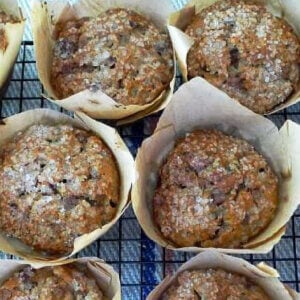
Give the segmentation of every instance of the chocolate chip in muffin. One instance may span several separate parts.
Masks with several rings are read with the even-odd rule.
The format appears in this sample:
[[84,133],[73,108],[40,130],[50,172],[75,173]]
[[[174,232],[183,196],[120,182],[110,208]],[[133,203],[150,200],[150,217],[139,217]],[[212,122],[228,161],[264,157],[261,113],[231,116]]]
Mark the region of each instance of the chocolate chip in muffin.
[[[101,227],[111,221],[115,215],[119,204],[119,192],[120,182],[118,168],[114,157],[110,150],[100,138],[90,132],[67,125],[50,126],[42,125],[33,125],[27,130],[18,134],[1,149],[0,180],[0,229],[8,236],[17,238],[35,249],[52,254],[65,254],[72,251],[74,239],[79,236]],[[109,199],[113,199],[114,205],[109,205]]]
[[199,130],[188,134],[182,139],[178,141],[174,149],[170,152],[160,170],[158,182],[153,201],[153,212],[154,220],[164,237],[176,245],[182,247],[194,246],[203,247],[237,248],[242,246],[252,238],[257,235],[268,226],[274,216],[277,207],[278,197],[278,179],[263,156],[256,152],[254,148],[244,140],[226,135],[219,131],[213,130]]
[[57,37],[54,49],[54,55],[51,73],[51,82],[59,97],[64,98],[87,89],[93,92],[102,91],[118,102],[127,105],[133,104],[142,105],[152,102],[167,88],[173,76],[173,55],[171,43],[167,33],[156,27],[153,22],[141,15],[129,9],[114,8],[104,12],[97,17],[81,19],[57,25]]
[[184,32],[194,39],[194,44],[189,51],[187,59],[188,77],[192,78],[200,75],[217,87],[225,91],[228,95],[255,112],[260,113],[267,113],[278,105],[286,101],[291,94],[297,91],[300,78],[300,44],[299,39],[289,24],[284,20],[274,16],[261,5],[237,0],[221,0],[208,7],[195,16]]

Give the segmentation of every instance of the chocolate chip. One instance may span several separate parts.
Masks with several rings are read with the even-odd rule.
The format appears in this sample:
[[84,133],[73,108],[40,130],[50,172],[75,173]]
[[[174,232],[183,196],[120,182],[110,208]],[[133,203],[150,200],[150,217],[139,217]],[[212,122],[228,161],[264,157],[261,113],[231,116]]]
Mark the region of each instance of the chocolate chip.
[[248,213],[246,213],[244,218],[242,222],[244,224],[248,224],[250,220],[250,217]]
[[117,206],[115,202],[113,200],[109,200],[110,206],[114,208]]
[[118,88],[124,88],[123,80],[121,79],[119,79],[118,82]]
[[231,49],[229,53],[230,55],[231,64],[234,68],[238,68],[239,62],[239,52],[238,48],[235,47]]
[[[18,207],[16,203],[9,203],[9,206],[13,209],[17,209]],[[23,194],[24,196],[24,193]],[[20,196],[20,195],[19,194],[19,196]]]
[[130,20],[129,21],[129,25],[133,28],[137,28],[139,26],[137,22]]

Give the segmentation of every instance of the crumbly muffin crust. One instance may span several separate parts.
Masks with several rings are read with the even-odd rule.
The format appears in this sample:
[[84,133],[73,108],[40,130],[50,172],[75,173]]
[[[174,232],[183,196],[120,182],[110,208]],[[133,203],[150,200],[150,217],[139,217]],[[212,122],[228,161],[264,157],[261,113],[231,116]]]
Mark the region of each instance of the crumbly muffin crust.
[[250,239],[262,231],[271,221],[275,213],[278,200],[278,180],[265,159],[249,144],[244,140],[228,136],[219,131],[213,130],[199,130],[189,134],[178,143],[168,156],[160,171],[159,181],[154,195],[153,206],[154,220],[164,237],[179,246],[217,247],[232,248],[240,247]]
[[86,89],[96,91],[100,89],[116,101],[125,105],[133,104],[142,105],[152,102],[156,98],[168,87],[173,75],[173,55],[171,43],[167,34],[158,29],[150,20],[132,10],[116,8],[107,11],[94,18],[85,18],[63,24],[58,24],[58,35],[54,50],[54,57],[51,75],[51,82],[60,99],[69,96]]
[[223,90],[230,96],[256,113],[266,113],[286,100],[294,92],[298,89],[299,82],[300,54],[300,42],[292,28],[285,20],[275,17],[262,6],[237,0],[223,0],[216,3],[197,14],[185,31],[190,36],[194,38],[195,42],[188,54],[187,62],[189,79],[200,75],[217,87]]
[[92,231],[111,221],[116,213],[119,202],[119,176],[117,164],[110,150],[99,137],[87,131],[66,125],[49,126],[43,125],[33,125],[23,133],[17,134],[14,139],[3,146],[1,154],[0,177],[0,229],[9,236],[20,239],[26,244],[38,250],[56,254],[68,253],[72,251],[74,238]]
[[162,300],[181,300],[185,299],[192,300],[204,299],[215,300],[227,299],[236,300],[269,300],[270,298],[263,290],[263,289],[244,276],[219,269],[207,269],[205,270],[185,271],[178,276],[177,282],[170,287],[162,296]]
[[96,282],[95,279],[90,276],[86,267],[82,265],[78,266],[73,264],[69,265],[51,267],[47,267],[35,270],[30,267],[26,267],[20,271],[13,274],[9,279],[4,282],[0,288],[0,299],[4,300],[23,299],[30,300],[39,299],[56,300],[60,299],[93,300],[99,300],[104,299],[103,295]]

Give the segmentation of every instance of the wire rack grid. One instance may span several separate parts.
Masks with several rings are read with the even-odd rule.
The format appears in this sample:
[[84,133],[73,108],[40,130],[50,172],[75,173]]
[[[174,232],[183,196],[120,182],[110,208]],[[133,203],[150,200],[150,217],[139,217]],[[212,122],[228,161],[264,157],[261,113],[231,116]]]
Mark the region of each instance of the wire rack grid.
[[[173,252],[162,248],[147,238],[139,226],[131,208],[129,208],[115,226],[103,237],[79,253],[77,257],[88,256],[96,256],[102,258],[119,272],[122,286],[122,299],[145,299],[149,293],[166,275],[171,274],[193,254]],[[11,80],[6,93],[0,103],[1,119],[23,111],[36,108],[48,108],[70,114],[70,112],[60,108],[41,97],[43,89],[38,79],[31,32],[28,24]],[[277,246],[268,255],[247,255],[241,256],[252,263],[264,261],[278,270],[281,275],[281,280],[299,291],[300,277],[300,210],[299,208],[290,221],[285,235]],[[156,114],[129,125],[117,128],[134,155],[144,138],[148,137],[153,131],[160,114]],[[269,117],[279,128],[287,118],[300,123],[300,103]],[[21,0],[21,4],[27,16],[29,15],[29,0]],[[186,1],[172,0],[176,9],[180,8]],[[0,258],[18,258],[0,252]],[[178,74],[177,79],[177,87],[183,82]]]

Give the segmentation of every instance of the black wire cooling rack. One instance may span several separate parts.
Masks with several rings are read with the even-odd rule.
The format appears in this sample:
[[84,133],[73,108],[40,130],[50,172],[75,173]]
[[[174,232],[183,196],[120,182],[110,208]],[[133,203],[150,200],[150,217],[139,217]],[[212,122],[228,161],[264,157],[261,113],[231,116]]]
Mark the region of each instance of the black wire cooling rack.
[[[122,299],[145,299],[149,293],[166,275],[171,274],[184,262],[192,256],[192,254],[174,252],[163,249],[147,238],[140,228],[131,208],[129,208],[115,226],[103,237],[79,253],[77,257],[88,256],[96,256],[102,258],[119,272],[122,285]],[[49,108],[69,114],[71,113],[42,98],[43,89],[38,79],[32,40],[23,41],[10,83],[6,93],[0,103],[1,119],[29,109],[40,108]],[[295,289],[299,291],[300,265],[300,212],[299,208],[290,221],[285,235],[277,246],[268,255],[243,255],[242,257],[253,263],[264,261],[278,270],[281,275],[281,280]],[[154,129],[160,114],[156,114],[129,125],[117,128],[134,155],[144,138],[148,137]],[[291,119],[296,122],[300,123],[300,105],[295,105],[269,117],[280,128],[286,119]],[[0,252],[0,258],[16,258],[6,254]],[[181,77],[177,75],[177,88],[181,83]]]

